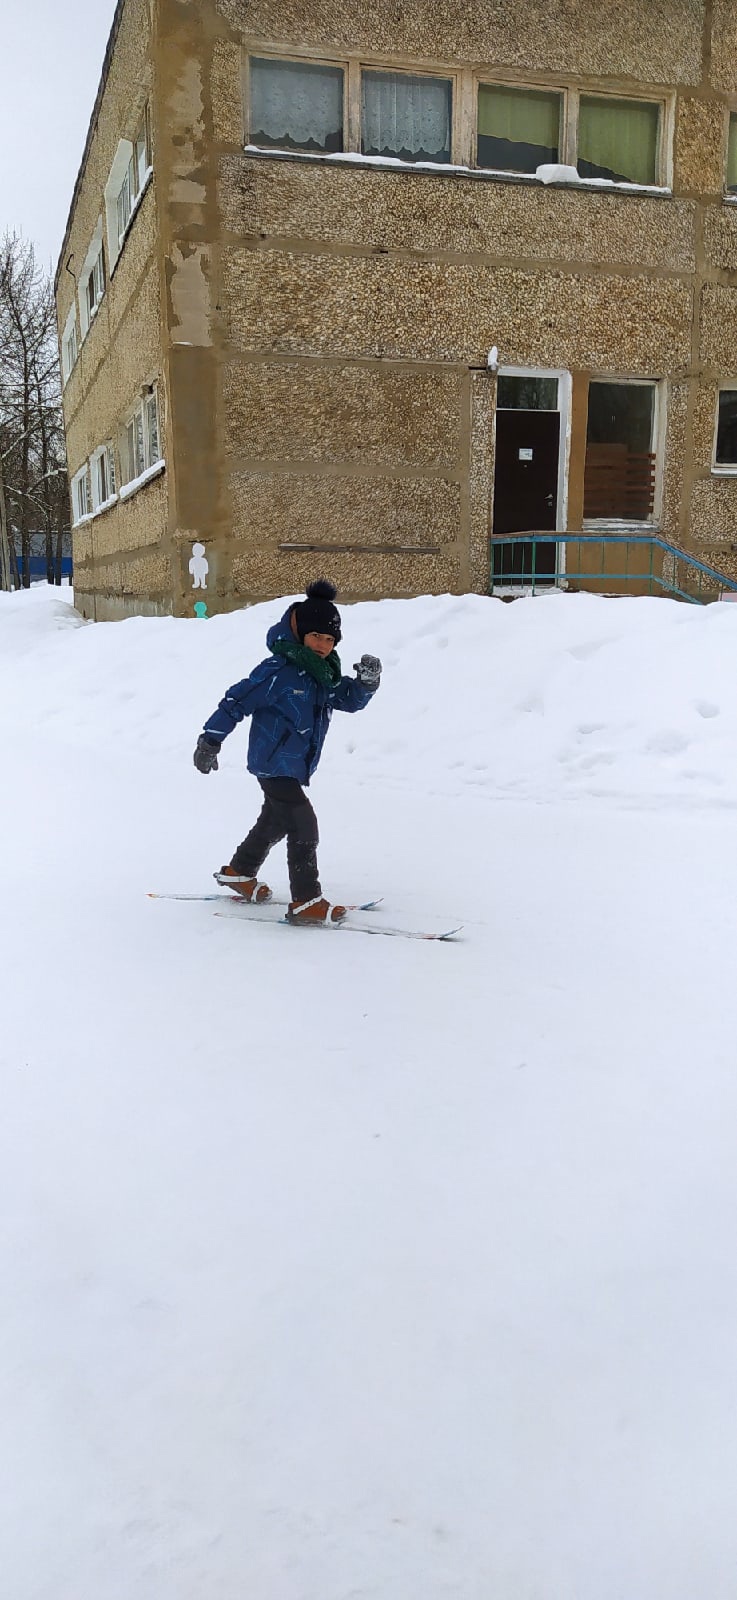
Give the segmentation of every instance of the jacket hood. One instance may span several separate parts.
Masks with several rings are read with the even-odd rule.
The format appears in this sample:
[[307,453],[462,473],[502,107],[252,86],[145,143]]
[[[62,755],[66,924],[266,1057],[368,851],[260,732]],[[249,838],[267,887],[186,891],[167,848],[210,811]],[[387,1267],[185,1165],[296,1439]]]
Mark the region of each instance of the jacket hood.
[[293,602],[287,609],[278,623],[271,626],[267,632],[266,641],[267,647],[270,651],[273,645],[278,639],[285,638],[294,642],[294,636],[292,632],[290,620],[292,611],[294,608]]

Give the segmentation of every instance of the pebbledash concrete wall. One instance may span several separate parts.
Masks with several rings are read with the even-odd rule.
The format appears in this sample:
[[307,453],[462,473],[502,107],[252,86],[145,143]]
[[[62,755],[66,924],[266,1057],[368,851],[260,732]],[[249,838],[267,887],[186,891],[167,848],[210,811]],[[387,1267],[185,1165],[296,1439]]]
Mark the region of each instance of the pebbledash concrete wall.
[[[165,429],[167,408],[162,366],[162,321],[155,185],[150,183],[64,390],[63,399],[70,480],[95,449],[111,438],[117,443],[122,421],[146,382],[160,382],[161,428]],[[152,91],[152,22],[150,0],[128,0],[118,8],[104,90],[89,129],[88,145],[57,270],[57,310],[60,338],[78,287],[78,278],[96,228],[104,214],[104,190],[120,138],[133,137]],[[162,478],[149,484],[146,493],[117,504],[73,530],[75,602],[85,615],[101,619],[171,609],[171,565],[167,549],[168,529],[167,492]]]
[[[141,229],[118,293],[119,262],[86,366],[66,387],[71,473],[100,429],[93,408],[122,405],[131,370],[158,357],[166,411],[166,472],[75,541],[76,581],[99,615],[153,607],[191,614],[193,594],[188,565],[194,540],[207,547],[209,611],[300,589],[316,572],[327,571],[346,597],[488,589],[496,382],[485,365],[492,344],[505,366],[567,369],[573,377],[566,527],[582,527],[587,388],[591,376],[658,379],[666,387],[659,526],[664,533],[737,575],[737,481],[711,471],[718,386],[737,379],[737,207],[724,197],[728,119],[737,106],[737,6],[730,0],[631,0],[592,10],[588,0],[548,0],[546,7],[477,0],[448,7],[420,0],[398,7],[384,0],[339,6],[319,0],[156,0],[152,22],[142,0],[126,0],[104,92],[67,244],[83,250],[109,160],[132,100],[149,86],[154,137],[154,182],[123,253]],[[673,157],[670,193],[650,194],[581,189],[529,180],[247,152],[245,88],[249,52],[461,74],[464,105],[471,107],[474,74],[519,84],[661,95],[669,110]],[[59,279],[59,323],[65,315],[63,270]],[[470,159],[471,130],[456,132]]]

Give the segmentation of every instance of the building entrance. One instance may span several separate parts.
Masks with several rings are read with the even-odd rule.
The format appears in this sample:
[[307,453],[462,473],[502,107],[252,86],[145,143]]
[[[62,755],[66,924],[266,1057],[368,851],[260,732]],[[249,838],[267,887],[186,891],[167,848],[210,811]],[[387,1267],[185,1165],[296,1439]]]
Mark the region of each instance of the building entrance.
[[[517,373],[499,375],[497,392],[496,439],[493,509],[493,535],[555,530],[559,525],[561,458],[561,415],[559,407],[559,376]],[[495,548],[492,579],[518,577],[520,586],[556,580],[558,546],[554,541],[533,543],[522,539]]]

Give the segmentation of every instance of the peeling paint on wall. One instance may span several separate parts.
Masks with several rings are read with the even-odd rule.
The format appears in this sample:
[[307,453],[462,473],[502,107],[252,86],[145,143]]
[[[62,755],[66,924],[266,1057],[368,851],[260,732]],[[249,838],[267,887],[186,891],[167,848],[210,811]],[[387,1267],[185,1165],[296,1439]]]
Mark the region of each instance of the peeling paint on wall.
[[210,288],[206,268],[209,264],[209,253],[206,247],[194,245],[173,245],[169,270],[169,286],[172,314],[172,344],[207,346],[212,345]]

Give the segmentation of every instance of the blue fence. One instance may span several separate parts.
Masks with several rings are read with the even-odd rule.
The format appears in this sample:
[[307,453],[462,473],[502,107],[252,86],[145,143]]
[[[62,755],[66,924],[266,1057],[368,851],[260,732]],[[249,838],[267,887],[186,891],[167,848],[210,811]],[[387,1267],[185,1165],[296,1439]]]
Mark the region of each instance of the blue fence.
[[660,536],[619,532],[523,532],[491,538],[491,593],[500,596],[544,592],[552,588],[608,594],[663,594],[694,604],[706,604],[726,594],[737,594],[737,581]]
[[[47,566],[45,557],[35,556],[30,557],[29,566],[31,580],[38,579],[45,579],[47,575]],[[71,579],[72,573],[72,556],[63,556],[61,563],[61,577]]]

